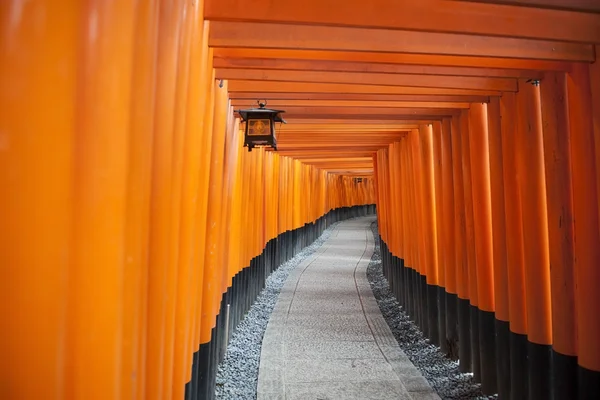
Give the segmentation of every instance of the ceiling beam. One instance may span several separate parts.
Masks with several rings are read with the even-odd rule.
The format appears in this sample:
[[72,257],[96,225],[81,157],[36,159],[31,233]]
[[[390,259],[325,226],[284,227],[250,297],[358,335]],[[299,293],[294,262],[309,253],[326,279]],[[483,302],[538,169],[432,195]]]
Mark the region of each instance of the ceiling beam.
[[[304,107],[310,106],[313,107],[367,107],[372,108],[376,107],[399,108],[440,108],[461,109],[470,107],[470,102],[427,102],[393,101],[367,101],[345,100],[268,100],[268,107],[282,108],[299,106]],[[232,100],[231,105],[235,107],[256,107],[256,101],[252,100]]]
[[366,85],[331,83],[289,82],[246,80],[230,80],[228,84],[228,88],[230,92],[259,92],[265,95],[268,93],[286,92],[303,93],[340,93],[383,94],[422,95],[445,95],[488,96],[500,96],[502,92],[495,90],[455,89],[451,88],[431,88],[396,86]]
[[395,53],[386,53],[369,51],[363,52],[285,49],[237,48],[214,48],[214,57],[237,58],[263,58],[317,60],[378,63],[417,65],[467,67],[520,69],[546,71],[570,71],[570,63],[563,61],[533,60],[529,59],[501,58],[476,57]]
[[549,8],[561,10],[565,10],[589,12],[593,12],[600,13],[600,2],[596,0],[470,0],[482,3],[504,4],[544,8]]
[[413,118],[420,115],[439,116],[451,116],[457,113],[457,109],[439,108],[422,108],[410,107],[406,108],[394,107],[349,107],[345,106],[337,107],[313,106],[290,106],[285,110],[284,119],[286,115],[296,115],[300,114],[317,115],[321,114],[330,115],[382,115],[409,116]]
[[517,80],[512,78],[476,77],[452,76],[368,73],[344,72],[312,71],[264,70],[254,69],[216,69],[215,75],[216,79],[239,80],[253,80],[287,82],[334,83],[365,85],[396,86],[410,87],[460,89],[504,91],[517,92]]
[[[466,35],[462,34],[381,29],[363,29],[327,26],[278,24],[243,22],[222,22],[211,22],[209,37],[209,46],[215,47],[291,49],[343,51],[366,51],[456,56],[498,57],[547,60],[594,61],[594,49],[592,44],[486,36]],[[420,17],[421,21],[428,18]]]
[[321,60],[289,59],[251,58],[232,58],[214,57],[213,62],[214,68],[239,69],[268,69],[281,70],[310,71],[349,72],[398,74],[429,75],[494,77],[503,78],[536,78],[541,77],[541,72],[528,70],[514,69],[488,68],[462,67],[415,65],[411,65],[387,63],[356,62]]
[[516,6],[445,0],[422,0],[418,1],[386,0],[372,0],[368,2],[356,0],[347,0],[341,7],[338,0],[308,0],[298,1],[262,0],[207,0],[205,4],[204,17],[212,21],[240,21],[271,22],[399,29],[422,31],[462,33],[467,34],[559,40],[588,43],[600,43],[600,15],[596,14]]
[[[423,103],[430,102],[436,103],[451,102],[461,103],[466,102],[489,102],[489,97],[485,96],[432,95],[412,95],[390,94],[368,94],[346,93],[269,93],[268,99],[268,104],[275,104],[271,102],[277,100],[285,101],[289,100],[298,101],[361,101],[369,102],[382,101],[392,102],[396,101],[407,102],[419,102]],[[264,93],[260,92],[230,92],[229,97],[234,104],[245,101],[249,102],[254,106],[257,100],[263,100]]]

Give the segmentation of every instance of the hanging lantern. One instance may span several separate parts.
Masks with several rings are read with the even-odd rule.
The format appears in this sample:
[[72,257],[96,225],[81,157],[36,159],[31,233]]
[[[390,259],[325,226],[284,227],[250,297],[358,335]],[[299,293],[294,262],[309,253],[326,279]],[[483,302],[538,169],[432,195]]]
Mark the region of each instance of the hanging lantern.
[[245,122],[245,126],[244,147],[248,147],[248,151],[257,146],[270,146],[277,151],[277,146],[275,122],[286,123],[281,116],[280,113],[286,112],[281,110],[274,110],[265,108],[267,103],[258,101],[259,108],[246,109],[242,110],[236,110],[240,115],[242,122]]

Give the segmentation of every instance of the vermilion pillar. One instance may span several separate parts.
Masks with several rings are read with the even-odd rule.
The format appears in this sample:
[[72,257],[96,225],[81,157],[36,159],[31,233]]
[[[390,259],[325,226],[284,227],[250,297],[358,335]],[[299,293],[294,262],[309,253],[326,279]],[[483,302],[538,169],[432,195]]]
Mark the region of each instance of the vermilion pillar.
[[2,2],[0,20],[3,31],[0,46],[0,222],[0,310],[2,329],[0,347],[4,362],[0,363],[0,398],[42,399],[57,400],[66,398],[65,381],[66,325],[68,297],[68,253],[71,237],[72,178],[77,96],[78,47],[81,39],[78,30],[82,13],[80,1],[66,1],[59,4],[52,1],[39,1],[34,3]]
[[550,294],[550,275],[545,174],[539,86],[521,80],[516,98],[517,110],[517,141],[519,148],[517,163],[519,182],[521,193],[524,256],[527,299],[529,379],[529,392],[530,400],[550,398],[550,375],[547,366],[551,361],[552,328]]
[[442,142],[441,157],[442,187],[443,210],[442,213],[443,220],[442,229],[444,260],[445,284],[445,318],[446,334],[445,341],[447,344],[446,350],[452,359],[458,358],[458,349],[455,347],[458,342],[457,288],[456,253],[454,240],[460,240],[455,234],[456,224],[455,219],[454,182],[453,173],[454,169],[453,156],[452,127],[452,118],[444,118],[442,125],[442,133],[441,138]]
[[446,275],[445,268],[447,255],[445,251],[444,222],[444,209],[442,159],[442,134],[442,123],[438,121],[433,123],[433,144],[434,154],[433,161],[435,188],[435,226],[436,244],[438,273],[437,298],[438,318],[438,338],[433,338],[434,342],[440,347],[442,352],[447,353],[448,349],[446,338],[446,293],[445,288],[446,284],[445,279]]
[[507,249],[506,244],[507,237],[506,230],[504,188],[502,134],[501,128],[500,99],[496,97],[492,97],[487,107],[489,148],[492,215],[492,225],[494,280],[495,308],[496,342],[496,366],[499,398],[510,398],[510,348],[509,305]]
[[489,145],[487,119],[487,107],[485,103],[472,103],[470,110],[470,129],[469,136],[472,187],[476,260],[478,301],[478,319],[482,390],[487,394],[497,393],[496,377],[495,330],[494,314],[495,310],[494,287],[492,224],[492,209],[491,198]]
[[556,398],[568,398],[577,394],[577,340],[575,296],[574,243],[573,230],[574,226],[572,192],[571,154],[566,79],[565,73],[545,73],[540,85],[542,113],[542,123],[544,143],[545,173],[546,178],[550,268],[551,274],[552,326],[553,339],[552,380],[552,395]]
[[438,316],[439,312],[438,299],[438,287],[439,283],[437,243],[436,226],[436,218],[434,156],[434,134],[432,125],[428,125],[421,129],[420,135],[422,158],[422,165],[423,225],[423,237],[425,240],[425,255],[426,287],[423,288],[426,290],[428,337],[435,343],[439,341],[439,333]]
[[[590,72],[587,65],[574,64],[567,78],[567,90],[569,105],[569,115],[572,158],[571,157],[574,216],[576,293],[575,302],[577,306],[577,335],[579,351],[578,357],[579,369],[579,399],[592,399],[600,395],[600,292],[599,288],[600,280],[600,228],[598,210],[598,180],[596,166],[596,154],[592,108],[592,99]],[[594,78],[597,79],[597,65],[593,71]]]
[[124,296],[124,270],[127,266],[125,257],[127,196],[131,94],[131,78],[133,71],[134,3],[130,1],[115,3],[90,1],[83,6],[79,18],[79,29],[77,33],[80,42],[77,74],[78,78],[75,125],[76,135],[74,163],[72,167],[74,183],[72,203],[72,239],[69,247],[62,249],[69,262],[69,299],[67,337],[64,350],[67,356],[67,387],[66,398],[114,398],[119,396],[123,381],[132,378],[122,371],[124,318],[123,310],[135,307],[133,298]]
[[526,310],[527,298],[525,288],[525,277],[523,247],[522,212],[520,199],[521,195],[518,183],[517,166],[518,153],[520,149],[517,142],[515,93],[504,93],[500,100],[503,159],[504,192],[505,204],[505,217],[507,237],[507,249],[510,329],[510,342],[511,400],[527,399],[528,387],[527,350],[527,317]]
[[470,154],[470,143],[469,110],[463,110],[461,114],[461,132],[462,162],[464,190],[466,232],[466,248],[468,264],[468,284],[469,288],[470,318],[471,350],[472,369],[476,381],[480,381],[481,377],[479,339],[477,273],[474,219]]
[[464,184],[462,164],[462,149],[461,118],[457,116],[452,118],[451,137],[452,135],[452,153],[455,208],[454,221],[456,273],[458,329],[460,344],[458,351],[460,362],[459,368],[463,372],[471,371],[470,318],[469,291],[468,280],[468,263],[466,235],[466,219],[464,191]]

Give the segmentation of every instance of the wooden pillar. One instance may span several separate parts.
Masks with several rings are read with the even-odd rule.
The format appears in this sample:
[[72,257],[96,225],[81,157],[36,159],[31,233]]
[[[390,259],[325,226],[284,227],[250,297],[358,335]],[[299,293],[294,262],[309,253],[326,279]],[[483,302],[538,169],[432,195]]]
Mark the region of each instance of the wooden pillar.
[[121,398],[144,399],[145,395],[147,301],[148,293],[148,249],[152,168],[152,157],[154,113],[155,98],[154,93],[155,84],[158,18],[158,8],[155,2],[137,4],[136,10],[133,64],[133,70],[137,72],[132,75],[132,95],[130,133],[128,188],[127,203],[126,266],[124,270],[124,296],[132,298],[123,304],[131,304],[131,309],[124,308],[124,335],[122,343],[123,349],[123,374],[132,378],[125,380],[121,386]]
[[442,135],[447,134],[449,135],[449,131],[445,132],[442,131],[442,123],[438,121],[433,123],[433,143],[434,163],[433,167],[434,171],[435,189],[435,223],[433,227],[436,238],[436,244],[438,277],[438,281],[436,297],[438,312],[438,338],[434,338],[434,342],[441,348],[442,352],[446,354],[448,351],[448,347],[446,339],[446,289],[446,274],[445,270],[447,262],[447,256],[444,245],[445,237],[443,178],[442,155]]
[[455,251],[457,292],[457,311],[459,342],[458,354],[460,361],[459,367],[462,372],[466,372],[471,371],[472,361],[471,363],[470,314],[468,276],[468,262],[466,232],[466,220],[463,173],[462,164],[462,148],[461,117],[457,116],[452,118],[451,127],[453,173],[455,209],[454,216]]
[[497,392],[496,371],[495,336],[495,316],[494,279],[492,224],[492,210],[491,197],[489,145],[487,119],[487,105],[483,103],[472,103],[470,110],[470,129],[469,136],[473,205],[477,279],[479,347],[480,351],[482,391],[486,394],[492,394]]
[[[598,180],[596,168],[597,156],[595,150],[590,70],[588,66],[583,64],[573,64],[571,72],[567,75],[567,88],[572,158],[571,156],[574,215],[575,220],[574,231],[575,268],[576,284],[575,301],[577,312],[577,331],[579,375],[579,399],[591,399],[600,395],[600,292],[599,288],[600,282],[600,227],[598,209]],[[593,70],[594,79],[597,79],[597,65]]]
[[550,294],[550,278],[545,174],[539,86],[521,80],[516,98],[517,110],[517,141],[520,148],[517,164],[521,194],[523,238],[527,300],[529,377],[529,392],[530,400],[550,398],[550,374],[547,366],[551,361],[552,328]]
[[506,92],[500,99],[503,160],[503,168],[506,230],[507,234],[507,248],[510,331],[510,344],[511,400],[527,399],[528,393],[527,342],[527,298],[525,288],[525,277],[523,247],[522,211],[520,199],[521,195],[518,182],[517,167],[517,156],[520,149],[517,142],[515,94]]
[[[66,1],[59,4],[52,1],[40,1],[33,3],[5,2],[1,5],[0,24],[3,28],[0,45],[0,219],[2,226],[0,233],[0,310],[2,329],[0,348],[4,358],[0,366],[0,399],[40,399],[57,400],[66,398],[65,373],[65,357],[69,346],[66,336],[69,262],[68,257],[71,235],[74,148],[79,58],[81,3],[77,1]],[[42,25],[38,22],[40,14],[44,16]],[[20,16],[10,21],[12,15]]]
[[468,272],[470,328],[472,371],[477,382],[481,381],[480,351],[479,346],[479,327],[477,278],[476,249],[475,243],[474,218],[470,156],[470,143],[469,110],[463,110],[461,114],[461,131],[462,163],[464,187],[464,192],[466,231],[466,248],[468,264]]
[[[213,389],[213,370],[216,366],[216,347],[213,341],[220,294],[219,255],[217,251],[220,239],[220,223],[222,208],[222,185],[225,131],[226,118],[228,109],[227,104],[227,91],[215,85],[214,94],[215,104],[212,128],[213,138],[212,142],[209,187],[208,214],[206,228],[206,246],[204,266],[204,288],[202,302],[201,341],[202,346],[200,350],[200,366],[206,368],[204,379],[200,379],[201,390],[209,391]],[[205,397],[210,398],[206,391]]]
[[[439,281],[436,224],[436,205],[434,161],[434,134],[432,125],[428,125],[423,127],[420,132],[421,163],[422,167],[422,196],[423,224],[422,229],[425,248],[424,247],[426,264],[421,267],[424,267],[426,276],[426,285],[422,288],[426,291],[424,300],[427,305],[427,316],[428,336],[433,342],[437,344],[439,336],[438,313],[439,315],[438,296]],[[441,131],[441,127],[437,131]]]
[[154,120],[154,131],[151,207],[149,249],[148,299],[147,340],[146,396],[150,399],[160,399],[164,397],[165,354],[166,348],[167,305],[165,299],[168,288],[167,280],[169,269],[171,222],[172,224],[172,206],[173,136],[175,97],[175,86],[177,70],[178,50],[177,42],[180,20],[178,5],[162,1],[160,7],[156,85],[156,97]]
[[69,300],[66,350],[67,354],[67,398],[118,398],[123,379],[130,379],[122,371],[123,309],[132,309],[131,298],[124,298],[124,279],[126,230],[127,188],[132,69],[133,59],[134,5],[126,1],[117,5],[103,2],[88,2],[79,16],[80,52],[78,67],[77,110],[75,124],[77,134],[75,148],[72,235],[69,258]]
[[488,121],[488,131],[490,158],[490,169],[492,220],[495,308],[496,354],[496,363],[498,390],[499,397],[508,399],[510,395],[510,344],[508,272],[506,238],[505,202],[504,194],[503,158],[500,101],[499,97],[492,97],[487,107]]
[[455,215],[454,185],[453,170],[454,165],[453,160],[452,123],[452,118],[444,118],[442,124],[442,131],[441,138],[442,142],[441,157],[442,189],[443,195],[442,215],[443,221],[441,229],[442,229],[444,261],[445,287],[444,294],[446,335],[444,339],[446,343],[446,353],[455,361],[458,357],[458,326],[457,303],[458,299],[457,294],[456,247],[454,241],[459,239],[455,233],[456,228]]
[[551,277],[552,327],[553,344],[552,365],[552,397],[559,398],[577,397],[577,357],[574,252],[572,184],[571,167],[571,157],[566,79],[565,73],[546,73],[540,85],[541,97],[544,149],[549,240],[549,257]]

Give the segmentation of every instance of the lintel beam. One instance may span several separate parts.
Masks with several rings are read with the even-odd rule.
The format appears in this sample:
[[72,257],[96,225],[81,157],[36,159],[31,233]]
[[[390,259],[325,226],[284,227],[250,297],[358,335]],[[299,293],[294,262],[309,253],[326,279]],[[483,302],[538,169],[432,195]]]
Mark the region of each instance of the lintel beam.
[[346,1],[341,8],[338,0],[305,0],[301,1],[259,0],[206,0],[204,18],[213,21],[242,21],[311,24],[353,27],[365,27],[468,34],[555,40],[589,43],[600,43],[600,14],[544,9],[511,5],[488,4],[463,1],[437,0],[404,1],[394,0],[371,0],[367,3],[357,0]]

